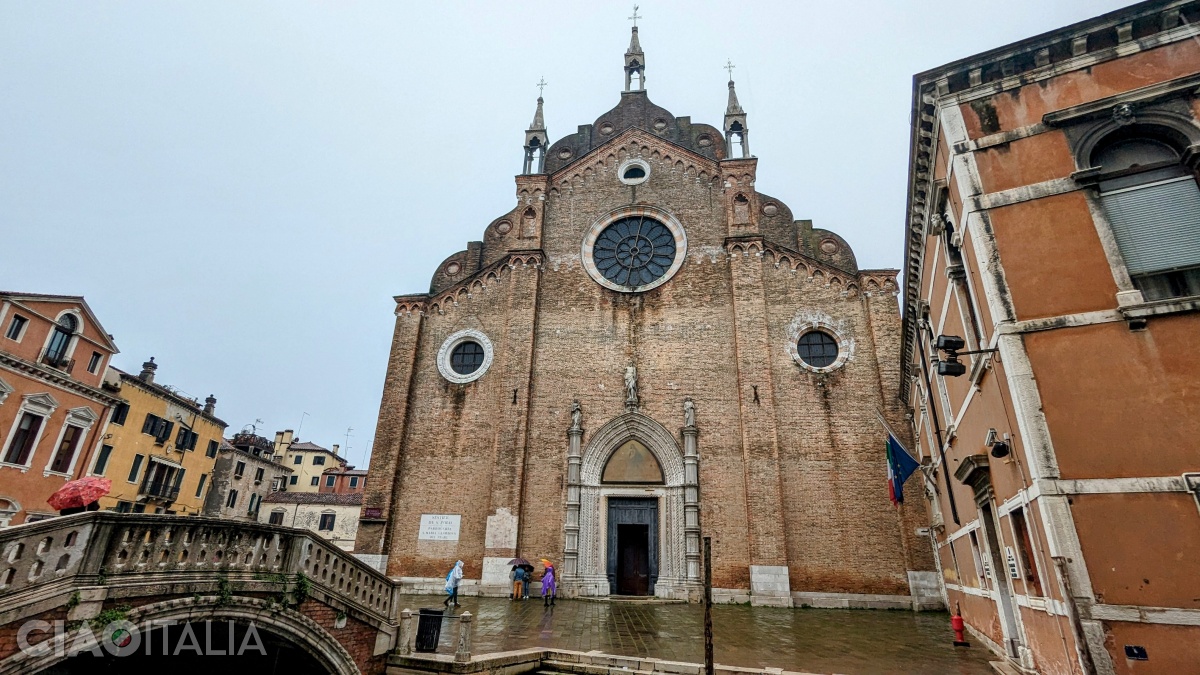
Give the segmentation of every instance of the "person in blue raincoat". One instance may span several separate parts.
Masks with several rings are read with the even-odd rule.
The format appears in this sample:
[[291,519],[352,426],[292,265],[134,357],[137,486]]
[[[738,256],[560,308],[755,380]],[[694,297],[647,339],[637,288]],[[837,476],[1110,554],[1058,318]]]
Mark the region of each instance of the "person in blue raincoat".
[[448,595],[447,599],[443,603],[446,607],[450,607],[452,603],[454,607],[459,607],[458,598],[458,591],[460,583],[463,577],[463,561],[459,560],[451,570],[447,574],[445,582],[445,590]]

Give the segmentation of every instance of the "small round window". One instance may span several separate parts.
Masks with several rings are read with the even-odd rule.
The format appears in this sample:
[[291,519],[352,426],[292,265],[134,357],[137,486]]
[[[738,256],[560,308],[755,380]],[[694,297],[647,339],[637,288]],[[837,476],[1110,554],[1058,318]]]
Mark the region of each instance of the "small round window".
[[636,185],[645,182],[649,176],[650,170],[649,164],[640,159],[631,159],[622,163],[618,168],[618,175],[621,182],[627,185]]
[[481,332],[472,328],[454,333],[446,339],[439,350],[437,358],[437,368],[442,377],[452,383],[465,384],[482,377],[488,370],[493,360],[493,347],[491,341]]
[[806,364],[815,368],[825,368],[834,364],[837,359],[839,350],[837,342],[827,333],[817,330],[812,330],[802,335],[797,343],[797,356]]
[[480,368],[483,363],[485,355],[483,347],[475,341],[464,341],[456,346],[452,351],[450,361],[451,369],[460,375],[470,375]]

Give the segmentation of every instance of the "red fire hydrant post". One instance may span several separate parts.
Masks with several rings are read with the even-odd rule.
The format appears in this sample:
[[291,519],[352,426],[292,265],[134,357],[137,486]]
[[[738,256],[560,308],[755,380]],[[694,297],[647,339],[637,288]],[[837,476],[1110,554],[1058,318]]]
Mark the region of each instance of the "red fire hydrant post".
[[951,627],[955,634],[954,646],[959,646],[966,647],[971,645],[965,640],[964,629],[965,629],[964,622],[960,612],[960,608],[957,602],[955,614],[951,618]]

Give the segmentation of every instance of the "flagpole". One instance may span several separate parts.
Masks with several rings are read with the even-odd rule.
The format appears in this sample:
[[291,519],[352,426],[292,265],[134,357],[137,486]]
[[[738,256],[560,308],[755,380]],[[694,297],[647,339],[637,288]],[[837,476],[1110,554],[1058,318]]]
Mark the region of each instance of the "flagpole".
[[[913,566],[913,562],[907,540],[907,535],[905,523],[901,510],[904,504],[902,500],[895,504],[893,510],[897,523],[897,528],[904,558],[906,575]],[[913,456],[903,444],[900,438],[890,426],[879,409],[875,407],[874,411],[878,420],[890,436],[895,439],[897,446],[919,465],[921,464],[920,460]],[[918,609],[917,598],[913,596],[910,585],[910,596],[913,612]],[[901,491],[903,490],[903,483],[896,487]],[[889,473],[891,470],[889,461]],[[885,459],[887,454],[885,450]]]
[[887,432],[894,438],[901,449],[920,466],[921,460],[913,454],[902,442],[902,437],[894,431],[887,422],[881,411],[876,407],[874,411],[877,419]]

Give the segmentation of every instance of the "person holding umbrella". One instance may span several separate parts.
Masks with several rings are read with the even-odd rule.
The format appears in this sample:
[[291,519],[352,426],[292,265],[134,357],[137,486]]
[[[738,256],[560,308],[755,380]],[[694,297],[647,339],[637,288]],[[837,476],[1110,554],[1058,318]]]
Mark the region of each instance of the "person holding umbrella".
[[544,558],[540,560],[545,569],[542,579],[542,596],[544,600],[544,607],[555,606],[556,586],[555,571],[551,562]]
[[86,477],[68,482],[48,498],[47,503],[53,508],[59,511],[61,517],[87,511],[95,511],[99,510],[98,498],[108,494],[111,488],[111,480],[107,478],[95,477]]
[[529,595],[529,583],[532,579],[533,566],[528,560],[518,557],[510,560],[508,564],[513,566],[510,576],[513,581],[513,588],[512,599],[517,600],[528,599]]
[[512,600],[523,600],[524,588],[527,582],[527,573],[524,567],[520,565],[515,565],[512,569],[513,588],[512,591]]

